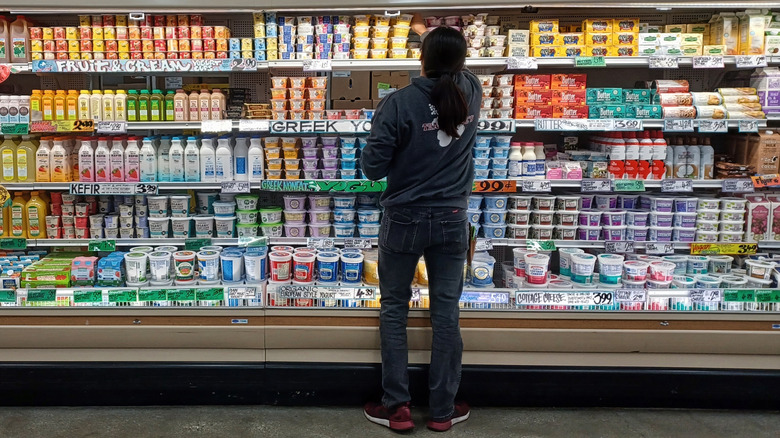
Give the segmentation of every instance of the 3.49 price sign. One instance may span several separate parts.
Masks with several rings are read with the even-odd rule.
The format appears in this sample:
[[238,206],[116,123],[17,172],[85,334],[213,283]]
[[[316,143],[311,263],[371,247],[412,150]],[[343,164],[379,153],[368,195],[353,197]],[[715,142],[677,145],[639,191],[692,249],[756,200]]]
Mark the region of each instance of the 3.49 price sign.
[[474,182],[472,191],[477,193],[490,192],[505,192],[513,193],[517,191],[516,180],[478,180]]

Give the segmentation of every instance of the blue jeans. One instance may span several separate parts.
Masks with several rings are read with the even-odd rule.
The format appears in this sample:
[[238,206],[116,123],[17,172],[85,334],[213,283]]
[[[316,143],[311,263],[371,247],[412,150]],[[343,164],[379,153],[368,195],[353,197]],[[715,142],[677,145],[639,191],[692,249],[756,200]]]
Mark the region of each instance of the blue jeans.
[[454,400],[460,384],[463,345],[459,325],[459,302],[463,288],[463,278],[469,238],[466,210],[454,208],[396,208],[385,209],[379,240],[379,273],[381,297],[380,328],[382,364],[383,403],[387,408],[410,401],[408,370],[407,318],[412,291],[411,287],[420,256],[424,255],[429,279],[430,315],[433,334],[429,381],[431,416],[435,419],[444,419],[454,412]]

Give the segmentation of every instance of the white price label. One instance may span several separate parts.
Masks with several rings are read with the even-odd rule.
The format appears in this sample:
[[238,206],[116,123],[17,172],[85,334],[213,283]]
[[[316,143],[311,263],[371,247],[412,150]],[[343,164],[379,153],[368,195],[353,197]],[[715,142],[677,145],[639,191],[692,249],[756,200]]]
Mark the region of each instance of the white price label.
[[97,122],[96,129],[97,133],[102,134],[125,134],[127,131],[127,121],[101,121]]
[[315,59],[311,60],[303,60],[303,71],[307,72],[320,71],[332,71],[332,63],[330,59]]
[[208,133],[224,133],[232,131],[232,120],[205,120],[201,122],[201,132]]
[[738,125],[738,129],[740,133],[754,133],[758,132],[758,120],[740,120]]
[[488,251],[493,249],[493,247],[492,240],[487,238],[483,239],[481,238],[476,240],[475,247],[475,251]]
[[152,195],[158,193],[158,185],[146,183],[70,183],[69,188],[69,193],[79,195],[134,195],[139,194]]
[[704,119],[698,121],[698,128],[699,132],[704,133],[719,133],[728,132],[728,120],[723,119],[717,120],[708,120]]
[[372,243],[371,239],[363,238],[348,238],[344,240],[344,248],[370,249],[372,247]]
[[173,90],[183,88],[183,78],[180,76],[165,76],[165,88],[169,90]]
[[530,57],[508,57],[507,60],[507,70],[537,70],[538,68],[537,59]]
[[629,302],[634,303],[641,302],[645,302],[647,298],[647,291],[644,289],[617,289],[614,293],[614,298],[616,302]]
[[238,287],[228,287],[228,299],[255,299],[257,292],[257,287],[245,286]]
[[752,179],[739,179],[735,178],[733,179],[727,179],[723,181],[722,191],[729,193],[753,193],[755,189]]
[[612,191],[612,184],[610,179],[583,179],[581,182],[581,193],[602,192],[608,192]]
[[691,179],[665,179],[661,181],[661,192],[693,192],[693,185]]
[[614,130],[614,119],[534,119],[535,131],[610,131]]
[[718,289],[691,289],[689,292],[689,296],[692,302],[720,302],[722,299],[722,291]]
[[549,180],[523,180],[522,185],[522,191],[527,192],[551,192],[551,184]]
[[677,69],[679,66],[679,61],[678,57],[674,56],[651,56],[649,59],[649,68],[659,69]]
[[650,242],[646,242],[645,245],[645,254],[670,254],[674,252],[674,243]]
[[737,68],[748,68],[767,67],[768,65],[766,56],[762,55],[756,56],[743,56],[739,55],[741,56],[736,56],[735,61]]
[[605,241],[605,252],[610,253],[634,253],[635,248],[634,241]]
[[269,120],[253,120],[243,119],[239,121],[239,132],[269,132]]
[[725,68],[724,56],[694,56],[692,59],[693,68],[705,68],[703,69],[712,68]]
[[221,193],[229,194],[250,193],[250,183],[245,181],[223,181],[221,184]]
[[335,240],[332,238],[307,238],[307,246],[312,248],[323,249],[331,248],[335,247]]
[[694,132],[694,119],[665,119],[664,122],[663,132]]
[[643,120],[637,119],[613,119],[613,129],[616,131],[643,131]]
[[515,132],[515,119],[481,119],[478,123],[477,131],[482,132],[507,133]]

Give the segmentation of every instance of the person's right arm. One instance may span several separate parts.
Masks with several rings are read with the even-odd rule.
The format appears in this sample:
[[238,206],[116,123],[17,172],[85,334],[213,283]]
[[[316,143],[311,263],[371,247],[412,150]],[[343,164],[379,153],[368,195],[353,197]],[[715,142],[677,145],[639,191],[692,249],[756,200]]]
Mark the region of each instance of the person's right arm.
[[398,141],[398,109],[395,98],[388,97],[378,107],[372,120],[372,128],[367,140],[367,144],[361,153],[361,165],[364,176],[371,180],[380,180],[388,175],[390,167]]

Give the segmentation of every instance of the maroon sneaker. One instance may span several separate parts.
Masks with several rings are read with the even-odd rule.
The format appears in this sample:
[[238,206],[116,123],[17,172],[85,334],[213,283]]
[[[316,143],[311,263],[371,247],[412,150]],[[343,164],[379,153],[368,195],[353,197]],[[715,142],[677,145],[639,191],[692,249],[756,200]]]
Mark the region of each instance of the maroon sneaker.
[[454,425],[465,421],[469,418],[470,412],[470,408],[466,403],[460,402],[455,402],[454,411],[448,418],[441,420],[430,419],[427,423],[428,429],[438,432],[443,432],[449,430]]
[[414,423],[411,416],[410,403],[404,403],[392,408],[386,408],[380,403],[372,402],[365,405],[364,410],[364,414],[367,419],[372,422],[389,428],[395,431],[408,431],[414,429]]

